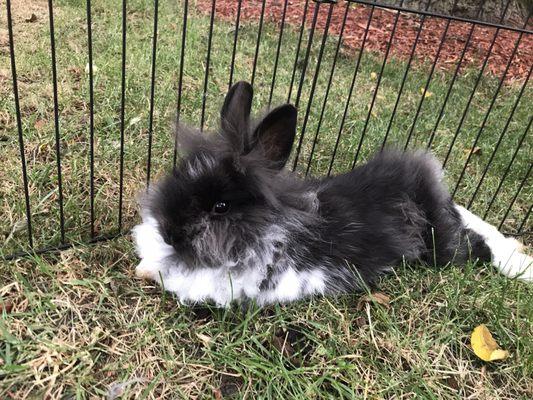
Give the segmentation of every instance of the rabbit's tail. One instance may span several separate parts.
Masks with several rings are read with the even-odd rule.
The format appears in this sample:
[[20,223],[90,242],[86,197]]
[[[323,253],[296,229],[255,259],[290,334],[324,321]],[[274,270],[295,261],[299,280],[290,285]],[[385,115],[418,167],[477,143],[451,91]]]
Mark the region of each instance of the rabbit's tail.
[[495,227],[486,222],[462,206],[455,205],[456,209],[459,213],[466,229],[474,232],[482,238],[485,244],[490,250],[492,263],[503,274],[510,277],[516,277],[525,281],[533,282],[533,258],[522,252],[523,250],[523,245],[513,238],[507,238]]

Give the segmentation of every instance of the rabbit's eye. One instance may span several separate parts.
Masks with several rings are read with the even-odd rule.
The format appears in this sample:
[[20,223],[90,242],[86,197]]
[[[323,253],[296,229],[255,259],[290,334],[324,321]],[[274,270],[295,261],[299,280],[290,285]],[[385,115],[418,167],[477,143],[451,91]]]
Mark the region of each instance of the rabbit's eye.
[[213,212],[217,214],[223,214],[227,213],[230,207],[228,203],[224,202],[218,202],[214,204],[213,208]]

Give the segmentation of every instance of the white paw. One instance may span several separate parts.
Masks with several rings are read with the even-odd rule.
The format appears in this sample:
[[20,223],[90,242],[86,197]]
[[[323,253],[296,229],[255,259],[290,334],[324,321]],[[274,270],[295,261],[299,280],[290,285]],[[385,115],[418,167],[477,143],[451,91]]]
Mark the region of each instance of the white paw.
[[154,280],[156,276],[156,269],[151,266],[152,264],[146,260],[142,260],[137,266],[135,269],[135,275],[139,278],[149,280]]
[[507,261],[500,261],[499,266],[497,265],[501,272],[506,275],[513,278],[517,278],[524,281],[529,282],[533,282],[533,258],[525,254],[521,253],[515,250],[510,256]]
[[505,239],[516,249],[516,251],[524,253],[525,247],[521,242],[514,238],[511,238],[509,237]]

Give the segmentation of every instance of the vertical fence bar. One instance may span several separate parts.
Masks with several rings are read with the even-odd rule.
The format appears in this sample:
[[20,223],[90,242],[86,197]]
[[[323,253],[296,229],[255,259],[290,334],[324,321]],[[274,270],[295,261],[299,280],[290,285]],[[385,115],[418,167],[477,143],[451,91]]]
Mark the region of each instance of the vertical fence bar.
[[519,195],[521,191],[525,185],[528,179],[530,174],[533,167],[533,163],[530,163],[528,170],[520,184],[507,209],[501,221],[498,226],[498,230],[501,230],[502,227]]
[[303,122],[300,136],[296,153],[293,165],[293,171],[296,169],[306,129],[314,95],[319,74],[324,51],[326,44],[334,4],[330,4],[325,28],[323,35],[316,66],[315,73],[313,79],[311,88],[310,93],[307,104],[306,111]]
[[284,4],[283,9],[279,35],[278,40],[275,59],[272,77],[268,105],[270,107],[273,95],[279,59],[280,52],[282,41],[283,35],[286,16],[286,12],[288,3],[288,0],[284,0]]
[[151,75],[150,98],[149,123],[148,130],[148,146],[147,169],[147,186],[151,185],[150,184],[151,172],[151,158],[152,154],[153,132],[153,119],[155,96],[155,89],[156,67],[157,45],[158,21],[158,0],[154,0],[154,21],[153,30],[152,53]]
[[313,18],[311,28],[307,45],[306,52],[304,58],[300,80],[296,96],[295,103],[295,107],[298,108],[305,79],[307,68],[315,31],[317,19],[321,3],[315,3],[314,6],[315,6]]
[[[470,106],[477,89],[480,82],[489,59],[493,48],[501,28],[496,28],[495,32],[493,36],[485,57],[481,68],[478,74],[470,95],[466,105],[451,143],[449,147],[443,163],[443,168],[445,167],[448,161],[455,143],[468,113]],[[507,12],[511,0],[508,1],[501,17],[500,22],[502,22]]]
[[18,137],[23,183],[24,187],[25,203],[26,218],[28,238],[28,243],[31,250],[33,247],[33,235],[31,213],[29,189],[25,151],[20,108],[18,85],[14,45],[11,8],[11,0],[6,0],[8,32],[11,67],[14,99],[17,125]]
[[468,210],[471,207],[477,194],[480,189],[486,175],[493,161],[501,143],[506,134],[512,119],[516,111],[518,105],[521,99],[526,87],[532,72],[533,64],[529,70],[528,75],[525,80],[522,86],[508,118],[495,146],[487,163],[485,167],[481,177],[471,198],[468,203],[467,208]]
[[[391,115],[382,144],[381,148],[383,149],[385,147],[392,125],[395,116],[399,105],[400,100],[411,65],[414,57],[421,33],[423,29],[426,19],[426,15],[422,15],[416,34],[407,64],[402,79],[396,100]],[[429,1],[426,6],[426,11],[429,6]]]
[[511,55],[508,60],[506,67],[503,73],[497,88],[486,112],[481,125],[470,149],[465,163],[452,193],[452,198],[454,197],[457,191],[466,171],[468,165],[474,152],[474,149],[478,142],[484,129],[492,110],[500,91],[517,50],[521,40],[523,33],[520,33],[518,39],[517,39]]
[[533,204],[529,207],[528,211],[519,226],[517,233],[520,234],[523,232],[524,227],[526,223],[529,218],[533,208]]
[[127,4],[127,0],[122,0],[122,40],[121,87],[121,98],[120,121],[120,153],[119,176],[119,199],[118,222],[118,233],[122,232],[123,209],[124,167],[124,141],[125,137],[124,133],[125,129],[125,102],[126,80],[126,41],[127,27],[126,22]]
[[470,29],[466,40],[465,45],[458,61],[450,84],[447,90],[444,101],[439,113],[434,127],[431,134],[427,145],[427,149],[430,149],[436,134],[439,125],[442,119],[448,100],[450,96],[463,60],[469,45],[472,36],[475,29],[475,24],[472,24]]
[[256,71],[256,69],[259,53],[261,37],[263,25],[264,15],[265,10],[266,0],[262,0],[262,5],[260,18],[258,30],[258,34],[257,39],[255,52],[254,57],[252,73],[251,80],[251,85],[253,86],[255,81]]
[[309,2],[309,0],[306,0],[304,7],[302,20],[299,35],[295,59],[292,72],[291,81],[289,87],[289,91],[287,101],[287,103],[290,103],[291,96],[297,68],[298,64],[300,51],[303,37],[303,33],[305,29],[305,25],[307,13]]
[[238,35],[240,27],[240,20],[242,4],[242,0],[238,0],[238,7],[237,11],[235,28],[233,44],[232,55],[230,69],[230,75],[229,80],[228,89],[232,87],[233,81],[234,69],[236,53],[238,39]]
[[524,141],[527,136],[528,132],[532,125],[533,121],[533,117],[530,117],[529,122],[523,134],[520,139],[518,144],[501,178],[496,190],[493,195],[482,218],[485,220],[492,206],[502,187],[504,182],[507,177],[520,149],[521,149]]
[[[361,135],[360,139],[357,146],[354,158],[351,168],[353,169],[356,165],[361,148],[364,140],[375,102],[387,61],[397,27],[400,15],[400,11],[396,11],[395,17],[389,40],[387,44],[386,50],[382,64],[377,79],[376,85],[371,101],[370,105]],[[400,0],[400,7],[403,6],[404,0]]]
[[179,70],[178,87],[176,114],[174,146],[173,163],[173,167],[175,167],[177,162],[178,136],[180,120],[181,108],[182,94],[183,74],[185,58],[186,37],[187,29],[188,7],[188,0],[185,0],[184,3],[183,20],[181,43],[180,66]]
[[[440,110],[434,127],[431,134],[426,148],[430,149],[432,145],[434,139],[439,125],[442,119],[448,101],[451,94],[457,77],[463,61],[465,55],[471,42],[471,39],[476,26],[476,24],[472,23],[466,38],[464,47],[458,60],[450,83],[447,90],[443,103]],[[480,19],[479,18],[482,13],[485,1],[482,1],[476,13],[476,19]]]
[[50,35],[51,57],[51,63],[53,87],[54,116],[55,134],[55,141],[56,161],[58,185],[58,203],[60,215],[60,226],[61,244],[65,243],[64,209],[63,204],[62,174],[61,161],[61,153],[60,134],[59,121],[57,75],[55,40],[54,22],[53,7],[52,0],[48,0],[49,15]]
[[[406,142],[404,146],[405,151],[408,147],[416,126],[417,121],[421,110],[430,84],[441,52],[451,23],[451,19],[448,19],[445,26],[432,66],[429,73],[414,117],[413,122],[409,131],[408,136]],[[452,9],[452,15],[456,7],[458,0],[455,0]]]
[[89,98],[90,120],[90,166],[90,229],[91,239],[94,239],[95,235],[95,219],[94,206],[95,196],[94,173],[94,92],[93,69],[92,38],[91,4],[91,0],[86,0],[87,26],[88,50],[89,78]]
[[200,126],[200,130],[203,131],[205,119],[205,111],[207,96],[208,84],[210,63],[211,51],[213,31],[215,12],[216,12],[216,0],[212,0],[212,7],[211,11],[209,31],[208,38],[208,44],[206,60],[206,66],[204,78],[204,83],[202,97],[203,95],[202,104],[201,117]]
[[308,159],[306,171],[305,175],[307,176],[309,173],[313,157],[324,115],[333,78],[336,66],[338,56],[342,42],[344,32],[348,14],[350,7],[350,2],[345,2],[345,10],[342,23],[332,64],[327,85],[319,118],[310,154]]
[[372,4],[369,14],[363,37],[360,51],[358,55],[354,72],[350,86],[349,91],[340,125],[328,170],[327,176],[330,176],[331,174],[337,151],[347,115],[353,91],[358,73],[361,60],[364,50],[368,33],[372,19],[375,8]]

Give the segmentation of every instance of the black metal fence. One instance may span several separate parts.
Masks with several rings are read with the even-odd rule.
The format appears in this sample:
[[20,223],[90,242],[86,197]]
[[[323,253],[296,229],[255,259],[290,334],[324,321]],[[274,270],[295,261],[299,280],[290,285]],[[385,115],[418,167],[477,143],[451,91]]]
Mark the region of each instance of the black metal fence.
[[[135,193],[175,162],[178,155],[170,133],[171,121],[213,128],[224,91],[239,78],[253,82],[260,107],[288,100],[299,107],[299,133],[290,166],[303,175],[336,173],[350,168],[390,142],[404,148],[431,148],[448,170],[450,188],[456,199],[512,235],[530,235],[532,146],[530,132],[532,122],[530,85],[532,41],[529,12],[514,1],[470,3],[467,10],[457,2],[370,1],[206,0],[171,2],[124,1],[113,10],[110,2],[86,0],[84,4],[48,0],[47,23],[40,28],[47,36],[46,71],[41,68],[38,82],[26,83],[33,70],[24,59],[30,52],[18,49],[33,43],[15,29],[25,23],[13,13],[23,3],[6,0],[7,47],[1,60],[9,60],[11,77],[2,81],[4,119],[2,136],[4,181],[1,225],[4,237],[0,253],[6,259],[108,239],[125,233],[135,220]],[[40,88],[32,85],[51,85],[51,93],[27,109],[20,105]],[[424,52],[428,30],[438,29],[439,41],[431,52]],[[62,10],[60,29],[53,13],[64,8],[85,13],[73,20]],[[86,61],[86,69],[69,66],[69,52]],[[494,59],[494,52],[505,46],[510,49],[503,58]],[[74,121],[69,111],[72,102],[80,106],[73,113],[82,117]],[[448,45],[460,43],[450,62]],[[479,48],[479,34],[488,40],[485,47]],[[371,39],[375,32],[386,36],[386,40]],[[408,40],[399,34],[411,26]],[[69,98],[70,85],[75,85],[73,98]],[[398,57],[400,45],[408,49]],[[17,76],[21,64],[26,72]]]

